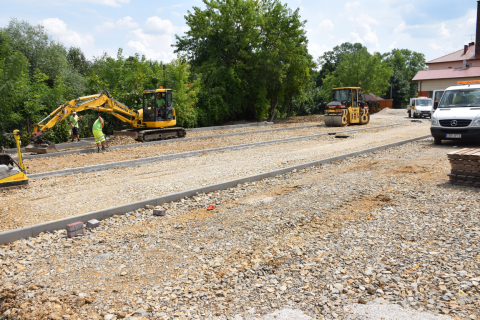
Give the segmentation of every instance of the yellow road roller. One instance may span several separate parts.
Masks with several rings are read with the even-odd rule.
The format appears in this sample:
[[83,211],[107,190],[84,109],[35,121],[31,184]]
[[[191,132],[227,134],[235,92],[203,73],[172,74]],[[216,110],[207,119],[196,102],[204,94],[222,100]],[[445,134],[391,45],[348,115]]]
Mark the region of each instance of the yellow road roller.
[[327,104],[325,111],[324,121],[326,126],[331,127],[342,127],[351,124],[358,124],[363,125],[368,124],[370,119],[369,108],[364,98],[360,87],[342,87],[342,88],[333,88],[333,101]]

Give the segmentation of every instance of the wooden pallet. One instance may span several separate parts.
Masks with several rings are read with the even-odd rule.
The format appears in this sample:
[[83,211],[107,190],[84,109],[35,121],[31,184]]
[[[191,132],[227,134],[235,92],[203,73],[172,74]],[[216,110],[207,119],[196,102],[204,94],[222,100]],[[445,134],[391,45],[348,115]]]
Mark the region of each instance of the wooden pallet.
[[468,148],[464,148],[447,154],[449,160],[451,165],[451,172],[449,175],[450,183],[458,185],[468,186],[475,187],[480,187],[480,149]]
[[461,149],[457,151],[453,152],[447,154],[448,158],[448,159],[452,159],[473,160],[480,160],[480,149],[464,148],[466,149]]

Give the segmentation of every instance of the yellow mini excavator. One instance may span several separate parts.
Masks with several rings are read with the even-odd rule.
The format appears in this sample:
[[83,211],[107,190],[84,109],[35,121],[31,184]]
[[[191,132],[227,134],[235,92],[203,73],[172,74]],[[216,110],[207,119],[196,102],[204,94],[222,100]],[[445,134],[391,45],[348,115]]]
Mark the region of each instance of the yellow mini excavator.
[[[109,113],[124,122],[129,124],[132,129],[120,131],[114,131],[114,135],[122,135],[130,136],[136,140],[142,142],[180,137],[184,137],[186,134],[185,129],[180,127],[168,128],[176,125],[176,115],[173,107],[172,94],[172,89],[161,89],[151,90],[147,90],[143,92],[143,108],[139,110],[130,109],[129,107],[114,99],[106,91],[98,94],[77,98],[60,105],[47,117],[34,126],[33,134],[30,138],[31,142],[24,150],[28,152],[44,153],[57,152],[55,145],[44,138],[45,132],[74,112],[80,112],[84,110],[94,110]],[[44,125],[42,123],[48,120]]]
[[9,154],[4,153],[0,153],[0,188],[6,188],[17,187],[23,185],[28,184],[28,178],[26,175],[26,169],[23,163],[21,151],[20,146],[20,131],[15,129],[13,133],[7,133],[3,135],[11,135],[15,138],[17,147],[18,155],[18,162],[13,159]]
[[369,108],[363,97],[360,87],[342,87],[342,88],[333,88],[333,101],[327,104],[325,111],[324,121],[326,126],[331,127],[337,127],[346,126],[350,124],[358,124],[363,125],[368,124],[370,119]]

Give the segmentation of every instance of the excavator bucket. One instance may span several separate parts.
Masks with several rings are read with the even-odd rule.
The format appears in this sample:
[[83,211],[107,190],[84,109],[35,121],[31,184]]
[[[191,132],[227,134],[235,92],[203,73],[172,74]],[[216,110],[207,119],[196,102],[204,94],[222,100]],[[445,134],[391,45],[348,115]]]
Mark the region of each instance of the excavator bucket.
[[47,146],[43,146],[33,145],[31,144],[25,147],[25,152],[30,152],[40,154],[53,153],[58,152],[60,151],[56,148],[55,143],[52,143]]

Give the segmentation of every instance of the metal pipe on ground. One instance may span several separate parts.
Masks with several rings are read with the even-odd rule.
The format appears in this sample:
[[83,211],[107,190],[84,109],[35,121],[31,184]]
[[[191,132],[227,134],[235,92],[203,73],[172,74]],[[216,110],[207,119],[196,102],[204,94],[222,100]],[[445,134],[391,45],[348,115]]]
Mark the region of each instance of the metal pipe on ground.
[[220,183],[153,198],[115,207],[96,211],[67,218],[3,232],[0,232],[0,244],[3,244],[30,237],[34,237],[43,232],[51,232],[57,230],[64,229],[67,224],[79,221],[85,223],[89,220],[94,219],[101,220],[106,219],[115,215],[125,214],[131,212],[140,208],[144,208],[148,205],[157,206],[187,197],[191,197],[197,194],[212,192],[218,190],[224,190],[244,183],[258,181],[290,172],[320,165],[376,151],[387,149],[430,137],[430,135],[427,135],[418,137],[384,145],[315,161],[289,167],[255,175]]

